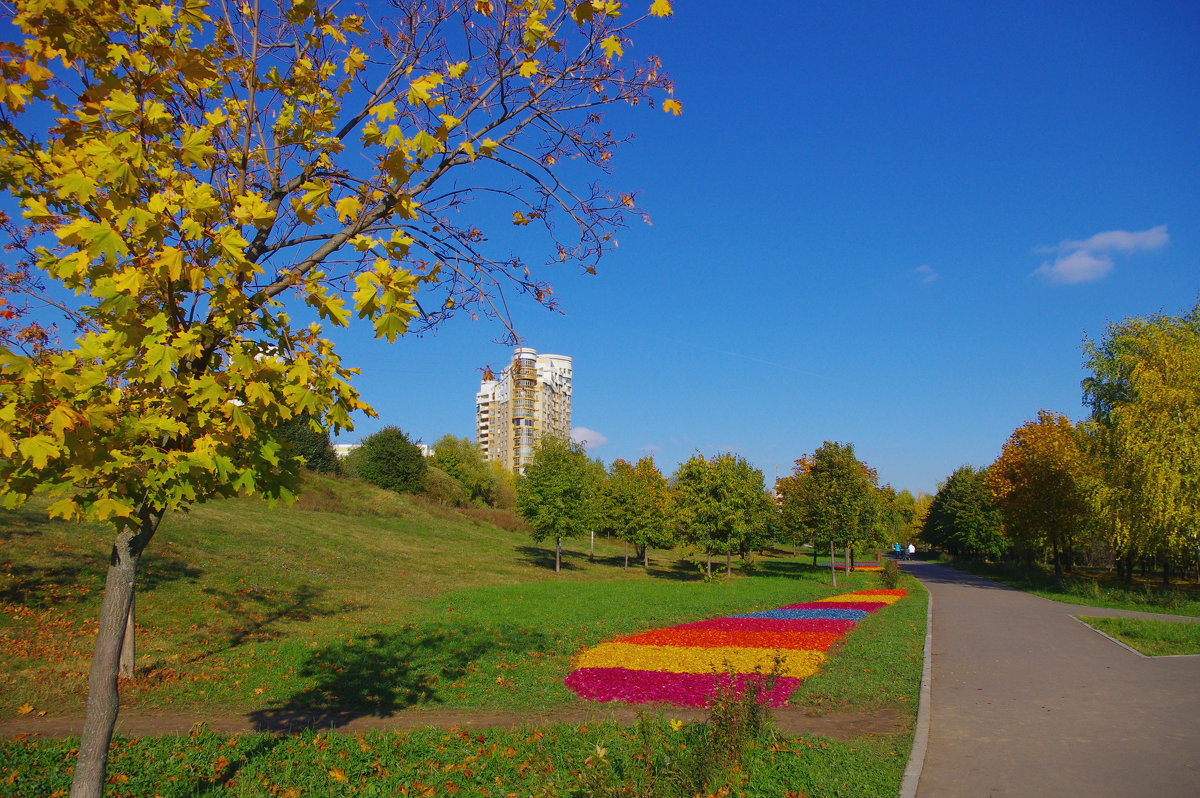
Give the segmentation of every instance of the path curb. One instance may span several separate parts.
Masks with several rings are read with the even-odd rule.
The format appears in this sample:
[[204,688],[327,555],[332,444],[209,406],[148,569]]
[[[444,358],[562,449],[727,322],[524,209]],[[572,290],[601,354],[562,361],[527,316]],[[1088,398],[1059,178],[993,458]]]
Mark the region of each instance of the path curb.
[[924,658],[918,711],[912,749],[903,777],[898,798],[915,798],[923,766],[929,738],[932,667],[931,660],[932,654],[933,600],[932,592],[927,592],[928,597],[927,618],[927,629],[924,644]]

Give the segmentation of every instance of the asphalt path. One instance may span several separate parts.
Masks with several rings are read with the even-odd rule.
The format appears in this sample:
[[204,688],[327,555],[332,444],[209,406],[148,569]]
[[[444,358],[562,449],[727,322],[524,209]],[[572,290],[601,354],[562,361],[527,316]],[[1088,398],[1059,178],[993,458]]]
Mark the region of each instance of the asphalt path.
[[1102,609],[1054,602],[942,566],[906,561],[902,567],[921,581],[932,594],[932,671],[928,742],[916,792],[917,798],[1027,798],[1031,796],[1121,796],[1200,797],[1200,656],[1147,658],[1110,640],[1072,617],[1120,615],[1195,622],[1199,619]]

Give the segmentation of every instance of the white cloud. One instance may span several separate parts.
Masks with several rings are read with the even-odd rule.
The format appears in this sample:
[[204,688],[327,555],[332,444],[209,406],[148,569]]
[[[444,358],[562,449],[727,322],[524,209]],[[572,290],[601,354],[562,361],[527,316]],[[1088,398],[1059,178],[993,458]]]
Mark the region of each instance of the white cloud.
[[607,441],[606,436],[599,432],[585,427],[573,427],[571,431],[571,437],[572,441],[583,445],[588,449],[604,445]]
[[1113,269],[1113,261],[1105,255],[1095,255],[1083,249],[1060,257],[1052,262],[1046,262],[1033,273],[1042,275],[1052,282],[1062,284],[1076,284],[1100,279]]
[[1169,241],[1166,225],[1161,225],[1141,232],[1133,232],[1117,230],[1099,233],[1083,241],[1064,241],[1059,246],[1059,251],[1085,250],[1093,253],[1107,251],[1133,252],[1139,250],[1153,250],[1166,245]]
[[938,273],[932,267],[923,264],[911,270],[911,274],[923,284],[928,284],[938,279]]
[[1128,253],[1158,249],[1170,242],[1166,225],[1160,225],[1143,231],[1134,232],[1121,230],[1106,231],[1082,240],[1065,240],[1055,247],[1039,247],[1038,252],[1057,254],[1053,261],[1044,262],[1034,273],[1043,277],[1054,283],[1073,284],[1098,280],[1114,269],[1114,263],[1110,253]]

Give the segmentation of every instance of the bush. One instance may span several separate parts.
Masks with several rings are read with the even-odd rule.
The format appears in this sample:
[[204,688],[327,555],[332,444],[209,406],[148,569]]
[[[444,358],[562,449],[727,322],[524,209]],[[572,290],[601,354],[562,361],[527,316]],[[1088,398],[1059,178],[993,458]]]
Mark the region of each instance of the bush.
[[890,558],[886,558],[883,564],[883,568],[880,573],[880,577],[884,585],[889,589],[896,589],[899,585],[901,573],[899,568],[895,560]]
[[364,439],[360,447],[354,451],[354,469],[361,478],[381,488],[398,492],[420,493],[423,488],[427,470],[427,464],[419,448],[398,427],[388,426]]
[[466,489],[460,481],[436,466],[429,466],[425,477],[424,494],[429,499],[445,506],[464,507],[469,504],[469,497]]
[[317,472],[337,474],[340,470],[339,461],[329,439],[328,431],[314,425],[312,417],[305,412],[274,430],[273,436],[284,445],[284,456],[296,459],[302,459],[304,467]]

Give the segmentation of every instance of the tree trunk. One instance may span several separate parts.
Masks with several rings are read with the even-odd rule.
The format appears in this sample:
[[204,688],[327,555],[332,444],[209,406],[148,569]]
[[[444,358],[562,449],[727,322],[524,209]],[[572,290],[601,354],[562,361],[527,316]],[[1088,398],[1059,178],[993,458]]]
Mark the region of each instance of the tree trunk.
[[731,576],[731,561],[732,557],[731,544],[731,537],[728,536],[726,550],[727,548],[727,554],[726,575],[727,577]]
[[1169,555],[1164,558],[1163,571],[1163,580],[1162,587],[1167,590],[1170,586],[1170,582],[1172,567],[1172,563]]
[[707,574],[710,578],[712,574],[712,554],[711,550],[706,551],[707,557]]
[[589,557],[589,561],[594,561],[594,529],[591,533],[591,540]]
[[812,550],[812,565],[815,569],[818,565],[818,551],[815,545],[815,539],[811,542]]
[[1061,578],[1063,574],[1062,559],[1061,549],[1057,543],[1052,546],[1053,554],[1054,573],[1056,578]]
[[134,574],[134,583],[131,589],[130,603],[120,655],[119,670],[119,677],[125,679],[134,679],[136,649],[135,632],[136,604],[136,574]]
[[625,540],[625,561],[624,566],[627,571],[629,564],[629,542]]
[[646,545],[643,550],[644,569],[648,569],[649,565],[648,555],[649,551],[649,545]]
[[561,536],[556,538],[555,570],[556,574],[560,573],[561,567]]
[[138,515],[140,526],[138,530],[126,529],[118,533],[111,552],[94,651],[90,668],[85,718],[70,795],[74,798],[99,798],[103,795],[109,746],[119,709],[118,673],[125,632],[131,618],[137,563],[162,519],[162,512],[153,512],[143,506]]
[[830,558],[830,563],[832,583],[833,587],[837,587],[836,576],[835,548],[832,540],[831,539]]
[[845,573],[849,574],[853,569],[852,550],[850,546],[845,546]]

